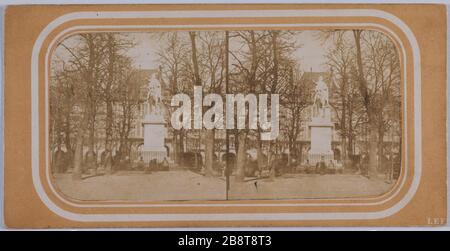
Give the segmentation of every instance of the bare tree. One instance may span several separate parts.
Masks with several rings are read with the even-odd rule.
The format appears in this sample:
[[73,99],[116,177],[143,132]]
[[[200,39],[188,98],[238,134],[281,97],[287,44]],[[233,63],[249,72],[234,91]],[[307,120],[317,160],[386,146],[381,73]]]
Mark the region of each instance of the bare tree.
[[105,45],[106,47],[106,54],[103,65],[105,78],[100,85],[102,98],[106,106],[105,127],[105,149],[103,156],[104,166],[108,175],[112,170],[112,152],[113,140],[114,118],[114,113],[113,109],[115,100],[121,98],[117,96],[118,90],[121,90],[120,85],[120,81],[123,77],[122,74],[127,71],[131,64],[130,60],[123,56],[128,49],[132,47],[134,43],[124,35],[112,33],[107,33],[105,39],[107,40]]
[[[245,50],[241,49],[235,52],[231,51],[232,59],[235,63],[233,65],[235,78],[233,82],[238,83],[233,86],[234,91],[242,93],[255,93],[257,86],[257,72],[261,57],[261,47],[263,38],[268,35],[263,32],[249,31],[237,32],[235,36],[239,37],[243,44],[247,49]],[[245,130],[235,130],[235,141],[236,139],[235,148],[237,148],[236,172],[235,181],[243,181],[245,177],[245,169],[247,136],[249,130],[243,129]]]
[[[223,32],[204,32],[199,35],[202,49],[200,55],[204,77],[201,78],[207,80],[203,84],[203,91],[205,95],[209,93],[223,93],[222,86],[224,79],[224,61],[225,57],[224,56],[225,50]],[[215,136],[215,129],[204,129],[205,149],[205,173],[207,176],[211,176],[213,172],[214,160]],[[216,122],[222,123],[222,121],[218,121]]]
[[385,163],[384,146],[384,136],[392,124],[398,122],[399,117],[391,117],[391,110],[396,110],[400,102],[400,65],[398,55],[395,46],[390,39],[381,33],[377,32],[367,32],[364,40],[367,45],[367,77],[368,81],[374,90],[372,99],[374,115],[374,123],[377,129],[378,155],[378,169],[382,169]]
[[368,120],[369,134],[369,160],[368,167],[370,176],[376,176],[377,174],[378,161],[377,160],[377,139],[376,114],[376,108],[373,99],[373,95],[375,90],[370,91],[370,87],[367,81],[364,68],[362,48],[362,38],[363,30],[352,30],[353,33],[356,51],[356,59],[358,78],[358,87],[361,97],[362,97]]
[[[350,32],[343,30],[323,31],[320,37],[325,40],[333,40],[334,46],[327,55],[328,63],[333,70],[333,78],[336,82],[336,88],[339,98],[335,106],[339,121],[341,136],[347,140],[343,139],[342,145],[347,148],[347,155],[353,152],[353,142],[357,133],[361,139],[368,135],[367,141],[368,146],[368,167],[370,176],[376,176],[383,159],[383,136],[387,127],[385,111],[392,103],[388,100],[398,98],[397,92],[400,75],[398,70],[399,60],[395,47],[388,37],[376,31],[364,30],[354,30]],[[352,38],[350,42],[350,34]]]
[[361,111],[361,104],[357,87],[357,80],[355,58],[352,44],[349,37],[345,31],[336,31],[331,38],[333,43],[326,56],[327,60],[327,64],[330,68],[331,79],[333,91],[334,102],[330,103],[334,110],[338,121],[338,129],[341,139],[341,146],[344,162],[347,162],[347,158],[354,153],[353,144],[355,137],[354,128],[360,123],[362,116],[360,115]]
[[[72,124],[77,123],[76,129],[74,153],[74,164],[73,177],[78,180],[81,176],[81,173],[86,169],[96,169],[97,158],[95,145],[97,141],[97,136],[100,131],[100,123],[103,118],[99,114],[99,110],[104,104],[106,107],[106,115],[104,119],[105,125],[105,147],[110,153],[113,135],[112,129],[113,113],[113,107],[117,86],[118,86],[117,77],[122,74],[120,67],[129,67],[132,61],[121,60],[124,56],[119,55],[125,53],[125,48],[129,48],[132,44],[129,40],[112,33],[83,33],[75,36],[68,40],[61,43],[60,47],[66,51],[67,57],[65,61],[61,76],[66,76],[67,82],[71,84],[69,90],[66,95],[70,105],[64,113],[67,114],[66,133],[66,148],[72,149],[70,141],[72,130],[71,131]],[[84,142],[88,147],[84,163],[83,162],[83,154]],[[71,122],[72,118],[77,121]],[[126,61],[126,66],[122,63]]]
[[142,102],[140,92],[140,90],[145,81],[139,78],[136,70],[131,67],[130,57],[122,57],[119,64],[123,65],[120,69],[120,78],[118,79],[119,85],[117,92],[117,99],[118,111],[116,111],[117,117],[115,126],[118,136],[118,146],[119,160],[123,160],[130,155],[130,144],[129,137],[135,121],[138,115],[137,109]]
[[[161,67],[161,80],[168,89],[169,94],[173,96],[179,93],[189,93],[190,91],[184,80],[183,82],[183,75],[186,76],[189,63],[188,46],[184,43],[182,34],[177,32],[171,33],[164,33],[159,36],[162,46],[158,52],[158,60]],[[183,128],[176,130],[172,128],[175,162],[180,163],[181,159],[181,155],[184,151],[184,145],[185,131]],[[168,116],[170,116],[172,110],[168,108]]]
[[[268,31],[268,35],[265,40],[266,47],[259,73],[261,76],[261,92],[271,94],[280,94],[281,98],[281,106],[285,107],[289,106],[289,102],[294,100],[288,98],[292,89],[294,78],[293,70],[296,64],[300,63],[292,58],[293,53],[299,46],[296,41],[295,36],[298,32],[282,31],[275,30],[273,31]],[[283,144],[276,144],[276,140],[269,142],[268,159],[267,157],[268,164],[271,168],[271,177],[275,176],[275,165],[279,165],[278,163],[274,163],[275,159],[274,157],[276,153],[283,151]],[[306,98],[305,93],[296,93],[298,94],[302,94],[300,103],[308,101],[302,98]],[[293,148],[294,143],[290,142],[288,145]],[[293,106],[291,105],[288,111],[292,111]],[[301,124],[301,120],[296,122]],[[296,107],[301,110],[304,108]],[[305,102],[301,106],[306,105]],[[296,128],[298,125],[294,125]]]
[[104,42],[103,35],[87,33],[85,34],[76,35],[76,41],[78,45],[71,48],[63,43],[59,45],[63,47],[70,53],[71,57],[69,61],[75,71],[80,75],[81,85],[79,88],[75,88],[75,94],[77,102],[77,107],[81,110],[83,114],[80,119],[80,125],[77,131],[74,158],[74,164],[73,177],[77,179],[81,178],[83,155],[83,140],[87,133],[88,150],[86,157],[86,168],[95,168],[96,160],[94,149],[95,133],[95,122],[97,113],[98,101],[98,93],[99,84],[102,79],[101,67],[101,63],[104,53]]
[[311,104],[310,95],[312,89],[306,80],[303,73],[294,65],[292,65],[289,83],[285,92],[283,105],[285,112],[283,127],[284,129],[284,138],[288,141],[289,156],[290,154],[289,162],[293,157],[297,158],[302,156],[298,156],[299,151],[297,144],[300,134],[302,131],[302,126],[304,111]]

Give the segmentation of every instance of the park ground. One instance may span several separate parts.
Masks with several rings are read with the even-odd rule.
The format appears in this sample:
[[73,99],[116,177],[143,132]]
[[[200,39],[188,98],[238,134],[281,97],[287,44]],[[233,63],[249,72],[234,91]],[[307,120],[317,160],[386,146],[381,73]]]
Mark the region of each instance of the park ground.
[[[64,194],[72,199],[93,201],[104,200],[146,201],[151,200],[224,200],[226,196],[226,182],[224,177],[206,177],[200,174],[187,170],[172,170],[170,171],[158,171],[147,173],[140,171],[120,171],[110,175],[102,175],[85,177],[81,180],[73,180],[71,174],[56,174],[55,179],[56,187]],[[380,195],[388,191],[393,186],[380,178],[370,179],[358,174],[311,174],[293,173],[271,178],[247,178],[245,182],[235,182],[232,176],[230,181],[229,199],[272,199],[315,198],[337,198],[360,197]]]

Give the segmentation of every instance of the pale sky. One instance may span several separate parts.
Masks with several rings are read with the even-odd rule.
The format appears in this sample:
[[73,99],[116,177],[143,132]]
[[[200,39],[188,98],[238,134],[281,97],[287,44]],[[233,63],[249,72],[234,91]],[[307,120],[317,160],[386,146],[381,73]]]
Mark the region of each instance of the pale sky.
[[158,66],[156,61],[157,57],[156,53],[160,47],[160,42],[156,39],[149,33],[134,33],[134,37],[136,44],[136,46],[132,48],[128,51],[128,55],[133,58],[135,63],[135,67],[145,69],[156,69]]
[[[303,31],[296,35],[297,43],[302,46],[294,52],[294,57],[299,58],[300,66],[303,71],[315,71],[326,71],[327,69],[324,65],[325,59],[325,55],[330,44],[322,44],[322,41],[318,40],[315,35],[318,31]],[[133,48],[129,49],[128,54],[133,59],[135,68],[148,69],[155,69],[158,67],[157,56],[157,52],[164,41],[160,41],[154,33],[130,33],[129,36],[133,38],[136,44]],[[55,54],[56,58],[62,59],[70,55],[64,48],[58,47]],[[73,38],[69,38],[64,41],[64,44],[70,47],[74,46],[77,42]],[[231,39],[230,46],[233,46]]]
[[326,60],[325,55],[327,52],[329,45],[329,43],[324,44],[314,36],[318,31],[304,31],[297,36],[297,41],[304,46],[296,50],[295,57],[300,59],[300,63],[303,71],[309,71],[312,67],[312,71],[316,72],[321,71],[326,71],[327,69],[324,64]]
[[[312,67],[312,71],[327,71],[323,64],[325,61],[324,55],[327,51],[327,44],[322,45],[322,42],[316,39],[314,35],[317,31],[304,31],[296,36],[298,43],[302,45],[302,47],[296,50],[294,56],[299,59],[302,70],[309,71]],[[149,33],[134,33],[135,42],[137,43],[135,47],[129,50],[128,54],[134,59],[135,67],[146,69],[154,69],[158,67],[156,60],[157,58],[156,53],[160,46],[161,42]]]

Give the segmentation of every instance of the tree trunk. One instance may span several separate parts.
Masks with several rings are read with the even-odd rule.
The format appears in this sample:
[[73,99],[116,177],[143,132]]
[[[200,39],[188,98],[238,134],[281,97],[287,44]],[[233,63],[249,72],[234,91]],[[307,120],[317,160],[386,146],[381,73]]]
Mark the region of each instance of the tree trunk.
[[245,172],[246,152],[246,136],[247,136],[245,132],[241,131],[238,136],[239,146],[237,154],[237,167],[236,174],[235,178],[237,182],[243,182],[245,177]]
[[87,108],[87,123],[88,123],[87,127],[89,135],[88,136],[88,151],[86,155],[86,158],[84,167],[88,169],[94,168],[94,143],[95,131],[96,101],[97,103],[95,89],[96,82],[95,71],[95,67],[97,63],[97,59],[99,56],[96,50],[96,45],[94,41],[95,40],[94,35],[87,34],[87,41],[89,48],[89,54],[88,69],[86,81],[88,91],[87,95],[88,99]]
[[201,85],[201,81],[199,71],[198,61],[197,57],[196,40],[196,33],[194,32],[189,32],[190,37],[191,41],[192,60],[194,71],[195,82],[194,85]]
[[377,132],[377,128],[373,126],[370,126],[369,131],[370,129],[369,136],[369,176],[374,177],[376,177],[378,173],[377,170],[378,163],[377,158],[377,151],[378,143],[377,141],[378,137]]
[[369,176],[373,177],[377,176],[377,128],[375,125],[374,112],[370,99],[368,89],[367,82],[364,76],[362,56],[361,47],[361,36],[362,30],[353,30],[353,32],[356,48],[356,54],[358,73],[359,90],[364,102],[366,112],[368,116],[369,130]]
[[91,119],[89,125],[89,129],[88,148],[88,152],[86,153],[85,168],[88,169],[94,169],[95,172],[96,165],[95,150],[94,152],[95,146],[95,122],[94,115],[91,115]]
[[112,149],[112,125],[113,119],[112,102],[108,99],[106,103],[107,109],[106,123],[105,142],[105,149],[106,153],[104,161],[104,168],[106,172],[106,174],[111,174],[112,172],[112,157],[111,153]]
[[[273,84],[272,86],[276,88],[276,87],[278,84],[278,70],[279,66],[278,59],[278,44],[277,40],[278,36],[278,31],[273,31],[272,36],[272,40],[273,58]],[[272,90],[273,93],[275,91],[273,87]]]
[[344,151],[348,152],[346,153],[347,159],[354,154],[353,148],[353,144],[354,140],[352,120],[353,120],[353,116],[352,101],[349,101],[349,109],[348,114],[349,120],[348,118],[347,135],[347,139],[348,139],[347,143],[346,148],[343,148],[343,152]]
[[111,153],[112,149],[112,140],[113,118],[113,114],[112,93],[112,89],[114,81],[114,75],[115,55],[114,34],[108,34],[108,56],[109,60],[108,67],[108,78],[107,85],[105,90],[106,102],[106,114],[105,143],[105,147],[106,155],[104,161],[104,167],[107,175],[112,173],[112,157]]
[[185,151],[185,147],[184,142],[185,142],[184,138],[185,136],[185,132],[182,130],[180,130],[179,135],[179,155],[178,159],[180,164],[182,164],[184,163],[181,163],[182,157],[182,155]]
[[71,137],[70,139],[71,130],[70,117],[70,113],[68,113],[66,120],[64,133],[65,135],[64,145],[65,145],[67,152],[67,153],[72,152]]
[[264,165],[263,153],[262,148],[262,143],[260,135],[260,133],[259,133],[257,145],[257,163],[260,176],[261,175]]
[[[193,67],[194,73],[194,85],[197,86],[201,86],[202,84],[200,77],[198,61],[196,43],[196,32],[192,30],[189,34],[191,42],[191,47],[192,55],[191,53]],[[198,144],[197,147],[195,157],[195,165],[197,169],[199,165],[198,155],[200,151],[200,144]]]
[[211,176],[213,175],[214,155],[214,141],[215,131],[213,130],[206,130],[204,131],[205,139],[205,176]]
[[271,179],[275,178],[276,174],[275,168],[276,169],[274,158],[273,147],[273,143],[271,140],[269,143],[269,147],[267,159],[268,165],[270,169],[270,177]]
[[[342,148],[341,155],[341,161],[347,161],[346,146],[347,139],[349,135],[346,126],[347,113],[346,100],[345,94],[341,96],[343,106],[342,107],[342,111],[340,127],[342,133],[341,134],[341,150]],[[346,93],[346,85],[344,80],[343,84],[343,88],[342,92]]]
[[173,158],[178,165],[179,161],[179,150],[180,148],[179,143],[179,139],[180,135],[179,130],[173,130],[172,144],[173,146]]
[[81,178],[82,173],[83,151],[83,140],[84,134],[83,132],[84,130],[80,128],[77,133],[76,141],[75,150],[73,161],[73,170],[72,175],[73,179],[78,180],[82,179]]
[[346,152],[347,150],[347,158],[349,158],[349,156],[353,155],[353,136],[350,136],[348,142]]
[[384,161],[384,139],[383,141],[384,135],[384,130],[382,125],[378,130],[378,147],[378,169],[381,170],[383,163],[384,165],[383,159]]
[[300,142],[299,145],[298,149],[297,149],[298,163],[303,163],[303,143]]

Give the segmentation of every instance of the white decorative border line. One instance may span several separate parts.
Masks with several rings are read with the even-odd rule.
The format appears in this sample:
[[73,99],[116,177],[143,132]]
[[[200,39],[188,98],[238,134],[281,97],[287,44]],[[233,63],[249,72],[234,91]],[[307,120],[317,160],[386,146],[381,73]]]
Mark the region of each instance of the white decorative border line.
[[[211,204],[135,204],[128,203],[124,204],[113,204],[124,201],[111,200],[107,200],[108,204],[77,204],[67,200],[56,191],[51,180],[48,156],[49,135],[48,122],[46,125],[46,164],[46,178],[50,188],[57,198],[69,205],[76,207],[171,207],[181,207],[192,206],[196,207],[239,206],[324,206],[355,206],[378,205],[384,203],[399,193],[400,189],[405,184],[405,176],[401,181],[399,189],[388,198],[377,202],[359,203],[300,203],[260,204],[237,204],[239,203],[221,204],[217,203]],[[85,26],[74,26],[66,29],[58,34],[48,46],[45,60],[45,72],[49,72],[48,66],[51,55],[51,48],[57,43],[75,32],[77,33],[84,32],[98,32],[99,29],[114,29],[114,32],[131,32],[127,29],[139,28],[143,29],[160,28],[203,28],[214,29],[219,28],[242,27],[242,24],[236,24],[232,25],[198,25],[194,26],[186,25],[144,25],[134,26],[120,25],[120,30],[117,25]],[[258,25],[252,25],[251,28],[270,27],[281,27],[285,28],[294,27],[323,27],[325,24],[282,24],[278,25],[272,24],[262,24]],[[328,26],[350,27],[374,27],[384,29],[384,26],[368,23],[348,24],[350,23],[334,23],[325,25]],[[45,76],[46,92],[45,98],[46,112],[46,121],[49,121],[48,116],[48,84],[49,82],[48,75]],[[398,37],[390,30],[388,36],[393,37],[401,45],[403,60],[406,61],[406,55],[404,47]],[[404,78],[405,104],[406,102],[406,66],[404,63]],[[335,198],[334,201],[348,200],[350,198]],[[358,200],[371,200],[375,198],[358,198]],[[407,173],[407,170],[404,170],[404,177]],[[405,121],[406,119],[406,105],[405,107]],[[306,199],[312,201],[318,199]],[[406,133],[406,124],[405,126],[405,135]]]
[[[420,51],[416,40],[411,30],[400,19],[384,11],[368,9],[328,10],[248,10],[218,11],[157,11],[135,12],[76,12],[64,15],[51,22],[40,34],[33,48],[31,65],[32,71],[32,84],[31,88],[32,100],[31,104],[32,118],[32,173],[33,183],[40,198],[50,210],[60,216],[71,220],[84,222],[95,221],[125,222],[140,221],[221,221],[288,220],[325,220],[376,219],[387,217],[401,210],[413,197],[420,182],[422,164],[421,113],[421,92]],[[404,32],[409,41],[413,51],[414,81],[414,99],[420,102],[414,102],[414,175],[412,184],[405,196],[395,205],[382,211],[353,213],[349,212],[297,213],[249,213],[197,214],[193,213],[187,214],[79,214],[67,211],[59,207],[47,196],[41,182],[39,172],[39,75],[38,64],[39,53],[46,37],[56,28],[63,23],[78,19],[166,18],[220,18],[222,17],[228,18],[259,17],[374,17],[381,18],[393,23]],[[404,106],[405,110],[404,127],[404,132],[407,136],[406,115],[406,53],[400,39],[387,27],[378,24],[332,23],[324,24],[266,24],[200,25],[170,25],[100,26],[82,26],[72,27],[61,32],[59,36],[68,31],[77,29],[108,28],[122,28],[126,29],[137,28],[203,28],[240,27],[244,26],[255,27],[271,27],[332,26],[378,26],[390,32],[390,36],[394,37],[402,47],[404,67]],[[306,206],[373,205],[385,203],[388,199],[377,203],[327,204],[314,203],[290,204],[184,204],[132,205],[128,204],[108,205],[85,205],[75,204],[64,199],[52,187],[47,167],[46,176],[51,189],[59,199],[72,206],[79,207],[155,207],[218,206]],[[45,77],[46,139],[46,147],[48,144],[48,87],[48,76],[46,73]],[[58,38],[57,36],[47,49],[45,65],[47,73],[49,50]],[[405,167],[409,159],[405,158]],[[405,144],[405,151],[407,154],[407,144]],[[403,179],[401,186],[405,184],[405,179]],[[45,158],[48,164],[48,153]],[[392,197],[398,193],[399,189]]]

